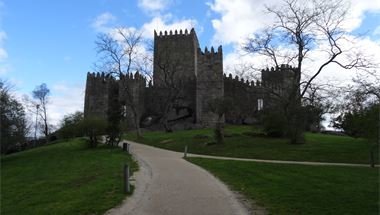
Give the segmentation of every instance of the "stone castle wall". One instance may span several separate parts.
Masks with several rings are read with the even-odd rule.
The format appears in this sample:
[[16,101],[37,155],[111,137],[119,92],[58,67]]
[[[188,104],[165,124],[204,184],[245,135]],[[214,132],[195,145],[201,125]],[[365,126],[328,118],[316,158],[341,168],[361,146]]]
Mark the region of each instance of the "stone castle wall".
[[108,90],[110,86],[110,78],[103,73],[88,73],[87,76],[85,95],[84,110],[84,117],[94,116],[106,118],[108,109]]
[[[155,33],[154,38],[154,55],[153,80],[148,83],[145,77],[136,73],[121,76],[118,81],[103,74],[88,73],[87,77],[85,101],[85,116],[94,115],[103,117],[107,116],[109,100],[116,94],[128,121],[133,125],[133,111],[128,103],[133,103],[141,119],[159,117],[164,111],[164,104],[168,98],[168,78],[174,80],[174,84],[181,86],[180,93],[180,99],[174,104],[168,120],[174,123],[181,122],[193,123],[206,127],[213,126],[219,117],[210,110],[210,103],[217,98],[225,98],[232,101],[233,105],[225,116],[226,123],[246,123],[253,122],[260,110],[269,107],[272,102],[271,91],[286,96],[293,83],[294,73],[295,68],[284,65],[280,67],[268,69],[261,71],[262,76],[261,81],[251,81],[240,79],[231,75],[227,76],[223,73],[223,56],[222,47],[201,50],[194,29],[190,31],[175,31]],[[114,90],[116,85],[117,91],[110,93],[110,89]],[[259,99],[262,103],[259,108]]]
[[203,53],[200,48],[198,51],[198,71],[196,83],[196,122],[206,127],[214,125],[217,121],[218,117],[210,108],[211,103],[218,98],[223,98],[224,94],[223,67],[223,60],[222,47],[220,46],[216,52],[212,46],[210,52],[206,47]]
[[[167,31],[157,34],[155,31],[154,40],[154,64],[153,83],[156,87],[160,87],[165,85],[164,81],[171,81],[166,79],[172,78],[177,81],[189,79],[194,81],[197,73],[197,50],[199,46],[197,37],[193,28],[189,33],[186,29],[183,33],[182,30],[173,32],[171,31],[168,33]],[[168,75],[172,75],[175,77],[168,77]],[[164,74],[166,73],[173,73],[171,74]]]
[[138,73],[130,74],[122,75],[117,83],[118,87],[119,95],[119,101],[122,107],[122,110],[124,115],[131,126],[134,126],[134,115],[135,113],[137,118],[141,118],[142,111],[139,111],[145,109],[146,82],[147,84],[146,78]]

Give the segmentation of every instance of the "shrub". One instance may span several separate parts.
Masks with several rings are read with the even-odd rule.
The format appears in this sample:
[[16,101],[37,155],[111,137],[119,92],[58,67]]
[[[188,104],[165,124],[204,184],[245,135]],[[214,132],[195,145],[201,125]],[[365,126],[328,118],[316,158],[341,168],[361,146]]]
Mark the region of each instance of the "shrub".
[[263,120],[264,132],[268,135],[266,136],[275,137],[283,137],[286,133],[286,119],[284,115],[281,111],[269,111],[265,113],[264,112]]

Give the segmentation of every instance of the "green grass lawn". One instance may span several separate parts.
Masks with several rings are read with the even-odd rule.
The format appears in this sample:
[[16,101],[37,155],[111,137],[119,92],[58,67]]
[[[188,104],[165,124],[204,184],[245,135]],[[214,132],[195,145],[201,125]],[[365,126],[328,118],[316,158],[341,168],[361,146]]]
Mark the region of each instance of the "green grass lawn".
[[62,142],[10,155],[1,157],[1,214],[102,214],[107,210],[119,204],[125,197],[123,190],[123,167],[125,163],[129,163],[132,167],[133,171],[137,169],[136,163],[132,160],[130,156],[118,148],[111,148],[107,146],[98,146],[98,148],[92,149],[87,148],[87,142],[83,139],[77,139],[66,142]]
[[199,158],[188,158],[189,161],[206,169],[215,175],[235,190],[254,200],[260,205],[266,208],[272,214],[280,215],[282,214],[297,215],[301,214],[316,215],[326,214],[379,215],[379,168],[347,167],[315,166],[258,163],[254,162],[234,161],[219,160]]
[[[133,132],[126,135],[127,139],[166,149],[183,152],[185,145],[188,145],[190,153],[247,158],[283,160],[306,161],[333,162],[358,163],[369,163],[369,147],[365,140],[361,139],[357,139],[345,136],[340,136],[310,133],[306,133],[306,144],[300,145],[290,145],[286,139],[261,137],[254,137],[249,134],[255,129],[251,126],[226,126],[227,135],[225,144],[221,145],[209,145],[205,144],[213,141],[213,129],[206,129],[179,131],[168,133],[157,131],[144,133],[142,138],[138,140]],[[375,161],[378,163],[378,153]]]

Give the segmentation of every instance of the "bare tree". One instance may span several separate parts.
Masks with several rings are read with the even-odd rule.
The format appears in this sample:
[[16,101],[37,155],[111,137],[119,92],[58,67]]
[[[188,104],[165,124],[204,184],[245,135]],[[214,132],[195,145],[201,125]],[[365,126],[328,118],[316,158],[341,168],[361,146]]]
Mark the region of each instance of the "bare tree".
[[[107,34],[99,34],[96,43],[97,52],[100,56],[100,60],[98,64],[95,64],[96,69],[120,80],[123,76],[128,76],[139,71],[144,76],[150,76],[151,72],[151,60],[148,53],[145,52],[144,43],[142,33],[137,30],[119,27]],[[141,110],[138,103],[135,98],[134,88],[130,86],[124,86],[125,82],[120,81],[121,88],[125,94],[124,103],[132,114],[133,121],[136,131],[137,137],[141,136],[140,122],[141,114]]]
[[34,105],[37,109],[37,113],[42,121],[43,134],[45,135],[46,141],[47,142],[49,141],[49,137],[50,131],[48,121],[47,106],[49,102],[49,97],[50,91],[45,83],[41,83],[43,84],[36,86],[36,88],[32,91],[32,95],[35,100]]
[[373,99],[377,100],[378,107],[377,132],[377,139],[376,143],[371,145],[370,148],[370,163],[371,167],[375,167],[375,162],[374,155],[376,152],[376,147],[377,149],[380,145],[380,76],[378,72],[379,71],[373,70],[375,71],[367,71],[359,76],[353,79],[353,81],[356,85],[355,87],[351,88],[351,91],[356,89],[356,93],[362,94],[366,100],[370,99],[374,98]]
[[[289,64],[295,66],[292,86],[288,94],[283,102],[283,107],[288,123],[290,130],[288,134],[292,143],[304,143],[303,130],[300,121],[303,117],[300,117],[301,99],[306,93],[312,83],[326,68],[329,64],[334,64],[344,69],[365,68],[369,68],[371,64],[362,53],[358,52],[353,49],[344,49],[342,43],[348,40],[348,33],[343,26],[346,19],[349,6],[344,0],[334,0],[330,1],[318,0],[307,1],[293,0],[283,0],[279,6],[266,6],[266,12],[274,17],[274,23],[263,31],[249,38],[243,48],[249,53],[256,53],[265,56],[272,62],[274,66],[280,66],[280,64]],[[310,52],[318,49],[326,54],[326,59],[318,66],[309,71],[312,75],[305,77],[306,69],[304,68],[305,60],[309,58]],[[284,95],[278,95],[279,98]]]
[[333,97],[334,91],[333,92],[334,87],[329,84],[312,83],[309,87],[302,99],[302,104],[305,109],[305,127],[307,131],[320,131],[322,127],[321,121],[325,120],[324,114],[328,114],[333,112],[333,103],[330,98]]
[[[163,51],[164,53],[158,54],[159,58],[155,60],[155,65],[159,74],[157,80],[160,84],[155,83],[155,87],[158,89],[156,98],[160,100],[158,103],[159,105],[160,118],[160,122],[164,128],[166,132],[171,132],[172,129],[169,123],[169,116],[170,112],[178,106],[183,97],[185,89],[186,79],[178,78],[180,70],[179,66],[180,64],[179,59],[172,59],[168,56],[171,54],[167,51]],[[165,50],[170,50],[168,49],[162,49]]]

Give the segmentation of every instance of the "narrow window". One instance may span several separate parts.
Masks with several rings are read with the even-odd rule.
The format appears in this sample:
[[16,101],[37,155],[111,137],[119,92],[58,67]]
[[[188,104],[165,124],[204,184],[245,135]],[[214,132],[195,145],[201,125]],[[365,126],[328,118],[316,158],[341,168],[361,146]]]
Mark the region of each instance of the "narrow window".
[[124,105],[122,106],[123,112],[123,116],[126,117],[127,115],[127,109],[126,105]]
[[258,102],[257,107],[258,105],[257,110],[259,111],[263,109],[263,99],[258,99],[257,102]]

